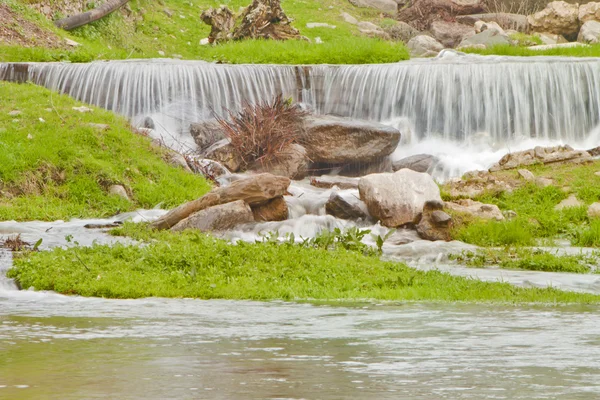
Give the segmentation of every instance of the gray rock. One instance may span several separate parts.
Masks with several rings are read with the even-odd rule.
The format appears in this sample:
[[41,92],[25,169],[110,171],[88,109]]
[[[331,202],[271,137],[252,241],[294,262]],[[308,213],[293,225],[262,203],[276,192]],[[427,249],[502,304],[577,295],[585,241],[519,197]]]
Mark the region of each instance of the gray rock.
[[388,227],[396,227],[410,223],[414,223],[423,210],[423,206],[427,201],[434,200],[441,201],[439,188],[430,175],[413,171],[408,169],[403,169],[393,173],[374,174],[363,177],[359,182],[359,189],[360,197],[366,204],[371,216],[381,221],[382,224]]
[[588,217],[593,218],[599,218],[600,216],[600,202],[595,202],[590,205],[587,212]]
[[200,149],[201,150],[206,149],[215,143],[226,138],[225,134],[222,127],[216,119],[207,120],[190,124],[189,130],[192,137]]
[[563,1],[555,1],[548,4],[546,8],[532,15],[528,15],[528,23],[533,31],[546,32],[562,35],[568,38],[575,38],[580,28],[579,13],[579,4],[570,4]]
[[130,201],[130,199],[125,188],[121,185],[111,185],[108,190],[110,194],[119,196],[126,200]]
[[530,171],[526,169],[520,169],[519,168],[518,173],[521,177],[527,181],[534,181],[535,179],[535,175]]
[[537,32],[532,35],[539,37],[542,41],[542,45],[554,45],[562,43],[567,43],[567,40],[561,35],[543,32]]
[[538,146],[533,149],[506,154],[500,161],[492,166],[489,170],[491,172],[513,169],[521,167],[540,163],[545,164],[554,164],[571,163],[576,164],[588,162],[592,160],[591,156],[588,152],[580,150],[575,150],[566,144],[565,146],[542,147]]
[[473,27],[454,22],[434,21],[431,26],[431,32],[434,38],[446,47],[453,48],[457,46],[467,38],[476,34]]
[[421,238],[432,241],[439,240],[450,241],[451,239],[450,230],[452,217],[445,213],[442,209],[444,205],[443,201],[432,200],[424,203],[423,211],[419,222],[416,227],[417,232]]
[[357,189],[360,178],[346,177],[340,176],[322,175],[324,176],[311,177],[310,182],[311,185],[320,188],[330,188],[337,187],[340,189]]
[[203,152],[202,156],[209,159],[214,160],[225,166],[229,171],[234,172],[239,171],[242,165],[242,161],[236,154],[233,147],[228,139],[224,139],[215,143]]
[[394,25],[384,28],[385,33],[389,36],[391,40],[401,41],[407,44],[409,40],[418,35],[419,35],[419,31],[409,25],[405,22],[397,21]]
[[506,45],[510,44],[510,40],[507,35],[502,34],[495,30],[488,29],[482,32],[469,37],[463,40],[458,47],[459,49],[473,47],[480,47],[482,46],[486,48],[492,47],[498,45]]
[[173,231],[182,231],[186,229],[196,229],[205,232],[222,231],[231,229],[241,224],[254,222],[254,216],[249,205],[241,200],[236,201],[207,208],[197,212],[182,220],[170,229]]
[[566,199],[565,199],[558,204],[553,208],[556,210],[562,210],[566,208],[569,208],[580,207],[584,204],[580,201],[579,201],[575,195],[571,195]]
[[407,46],[409,50],[412,57],[432,57],[437,56],[440,51],[444,49],[444,46],[431,36],[423,35],[417,35],[408,41]]
[[580,42],[594,44],[600,42],[600,22],[596,21],[587,21],[582,26],[577,39]]
[[359,199],[352,196],[346,196],[344,197],[339,194],[334,192],[331,195],[325,206],[326,213],[340,219],[351,220],[367,219],[368,215],[366,211],[366,207],[363,202]]
[[156,129],[154,120],[150,117],[145,117],[142,124],[142,127],[148,129],[152,129],[152,130]]
[[343,19],[344,19],[345,22],[355,25],[357,25],[359,21],[356,18],[349,14],[345,12],[343,12],[340,14]]
[[308,164],[308,159],[306,150],[301,144],[291,144],[288,148],[281,151],[278,161],[268,164],[255,163],[249,166],[247,170],[260,173],[267,172],[277,176],[284,176],[293,179],[302,179],[306,176]]
[[331,25],[327,23],[308,23],[307,22],[306,27],[310,29],[315,28],[326,28],[335,29],[336,27],[335,25]]
[[407,168],[417,172],[425,173],[431,171],[440,160],[436,157],[431,155],[425,154],[419,154],[411,156],[393,162],[393,170],[397,171],[404,168]]
[[468,199],[461,199],[454,201],[445,203],[445,208],[457,212],[470,215],[476,218],[501,221],[504,220],[504,216],[498,207],[492,204],[486,204]]
[[367,163],[376,161],[391,154],[397,146],[401,136],[399,131],[392,127],[367,121],[347,119],[329,116],[311,116],[306,118],[305,125],[305,133],[301,141],[307,151],[308,158],[314,162],[319,163],[343,164],[354,163]]
[[398,12],[398,4],[393,0],[349,0],[351,4],[358,7],[369,8],[373,8],[394,15]]

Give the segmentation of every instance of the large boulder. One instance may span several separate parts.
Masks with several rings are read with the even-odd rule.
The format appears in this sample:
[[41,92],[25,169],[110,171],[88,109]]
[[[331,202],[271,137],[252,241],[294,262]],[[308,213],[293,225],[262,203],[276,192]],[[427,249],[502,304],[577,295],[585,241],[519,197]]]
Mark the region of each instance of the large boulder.
[[352,5],[359,7],[376,9],[395,16],[398,10],[398,4],[393,0],[349,0]]
[[247,170],[260,173],[267,172],[279,176],[284,176],[293,179],[302,179],[306,176],[308,164],[308,159],[306,150],[302,145],[294,143],[281,151],[277,161],[269,164],[265,164],[255,163],[249,166]]
[[217,161],[224,166],[231,172],[236,172],[241,169],[243,161],[238,155],[228,139],[224,139],[215,143],[205,150],[202,155],[205,158]]
[[579,12],[579,4],[572,4],[562,1],[555,1],[548,4],[546,8],[534,14],[528,16],[528,22],[532,31],[547,32],[562,35],[569,39],[575,39],[580,29]]
[[368,163],[389,155],[394,151],[398,144],[401,136],[399,131],[392,127],[367,121],[347,119],[329,116],[308,116],[305,121],[305,133],[302,139],[302,143],[306,149],[308,158],[312,161],[318,163],[342,164],[355,163]]
[[438,158],[432,155],[426,154],[419,154],[410,156],[393,162],[393,170],[397,171],[404,168],[407,168],[417,172],[426,173],[430,172],[439,162]]
[[192,137],[198,146],[200,150],[205,150],[215,143],[226,138],[222,127],[216,119],[208,120],[190,124],[189,130]]
[[485,13],[481,14],[474,14],[455,17],[458,22],[468,25],[474,25],[477,21],[490,22],[494,22],[504,29],[511,29],[520,32],[526,32],[528,28],[527,16],[518,14],[506,13]]
[[491,172],[513,169],[534,164],[553,164],[572,163],[576,164],[589,162],[593,159],[590,154],[582,150],[575,150],[567,145],[562,146],[544,147],[538,146],[533,149],[506,154],[500,161],[492,166],[489,170]]
[[285,195],[290,184],[290,179],[265,173],[252,176],[245,179],[238,180],[233,182],[227,186],[217,188],[200,198],[184,204],[172,210],[168,213],[150,225],[156,229],[168,229],[192,214],[201,210],[217,205],[242,200],[251,206],[263,204],[267,201],[277,197]]
[[504,220],[504,216],[498,206],[491,204],[486,204],[469,199],[461,199],[454,201],[445,203],[445,208],[452,211],[464,214],[467,214],[475,218],[500,221]]
[[326,213],[340,219],[351,220],[368,219],[368,215],[365,204],[357,198],[351,195],[344,196],[338,193],[333,192],[325,205]]
[[384,226],[395,227],[415,222],[423,210],[423,206],[427,201],[434,200],[441,201],[439,188],[431,176],[425,173],[420,173],[407,169],[403,169],[394,173],[374,174],[363,177],[359,182],[359,189],[360,197],[366,204],[371,216],[381,221]]
[[288,219],[289,212],[287,204],[283,197],[284,196],[278,196],[261,204],[255,205],[254,204],[251,208],[254,216],[254,220],[258,222],[275,221],[282,221]]
[[409,50],[412,57],[432,57],[437,56],[440,51],[444,49],[444,46],[431,36],[425,35],[418,35],[409,40],[407,44]]
[[591,20],[584,23],[579,32],[577,40],[584,43],[600,43],[600,22]]
[[173,231],[182,231],[186,229],[196,229],[204,232],[221,231],[231,229],[238,225],[253,222],[254,218],[251,208],[246,202],[240,200],[233,202],[214,206],[197,212],[182,220],[170,229]]
[[431,32],[434,38],[438,40],[444,47],[454,48],[464,40],[469,37],[475,35],[475,30],[473,27],[454,22],[434,21],[431,25]]
[[589,21],[600,21],[600,2],[591,2],[589,3],[580,5],[578,15],[579,22],[583,24]]
[[401,41],[407,43],[411,39],[419,34],[419,31],[418,31],[406,23],[401,21],[399,21],[394,24],[383,29],[391,40]]
[[507,35],[501,33],[496,30],[489,29],[475,35],[469,37],[463,40],[458,47],[459,49],[473,47],[478,47],[487,48],[492,47],[498,45],[509,45],[511,42]]
[[416,227],[417,232],[422,239],[434,241],[438,240],[449,241],[451,240],[451,236],[450,232],[452,217],[443,211],[444,204],[442,201],[434,200],[425,202],[420,220]]

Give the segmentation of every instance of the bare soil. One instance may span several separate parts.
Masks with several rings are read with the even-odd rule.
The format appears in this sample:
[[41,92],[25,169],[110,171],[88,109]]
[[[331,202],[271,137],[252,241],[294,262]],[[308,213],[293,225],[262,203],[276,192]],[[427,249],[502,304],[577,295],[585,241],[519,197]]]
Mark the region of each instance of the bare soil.
[[63,43],[62,39],[52,32],[42,29],[32,22],[23,18],[13,11],[6,5],[0,4],[0,44],[17,45],[27,47],[41,47],[54,48],[63,47]]

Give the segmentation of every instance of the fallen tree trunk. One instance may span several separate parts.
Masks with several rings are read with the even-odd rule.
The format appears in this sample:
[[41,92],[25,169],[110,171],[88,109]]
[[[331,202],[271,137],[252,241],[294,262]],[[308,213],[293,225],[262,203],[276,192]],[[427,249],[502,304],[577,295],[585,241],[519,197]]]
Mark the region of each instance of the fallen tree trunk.
[[123,6],[130,1],[128,0],[107,0],[104,4],[92,10],[79,14],[58,20],[54,22],[56,26],[65,30],[69,31],[76,28],[97,20],[109,14]]

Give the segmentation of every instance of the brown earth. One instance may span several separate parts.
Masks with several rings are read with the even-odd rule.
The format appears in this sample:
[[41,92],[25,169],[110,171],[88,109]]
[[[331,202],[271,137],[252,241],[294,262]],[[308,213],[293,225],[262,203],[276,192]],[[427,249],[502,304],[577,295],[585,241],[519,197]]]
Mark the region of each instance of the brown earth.
[[63,43],[62,39],[52,32],[44,30],[33,23],[21,17],[6,5],[0,4],[0,44],[17,45],[27,47],[40,47],[55,48],[62,47]]

